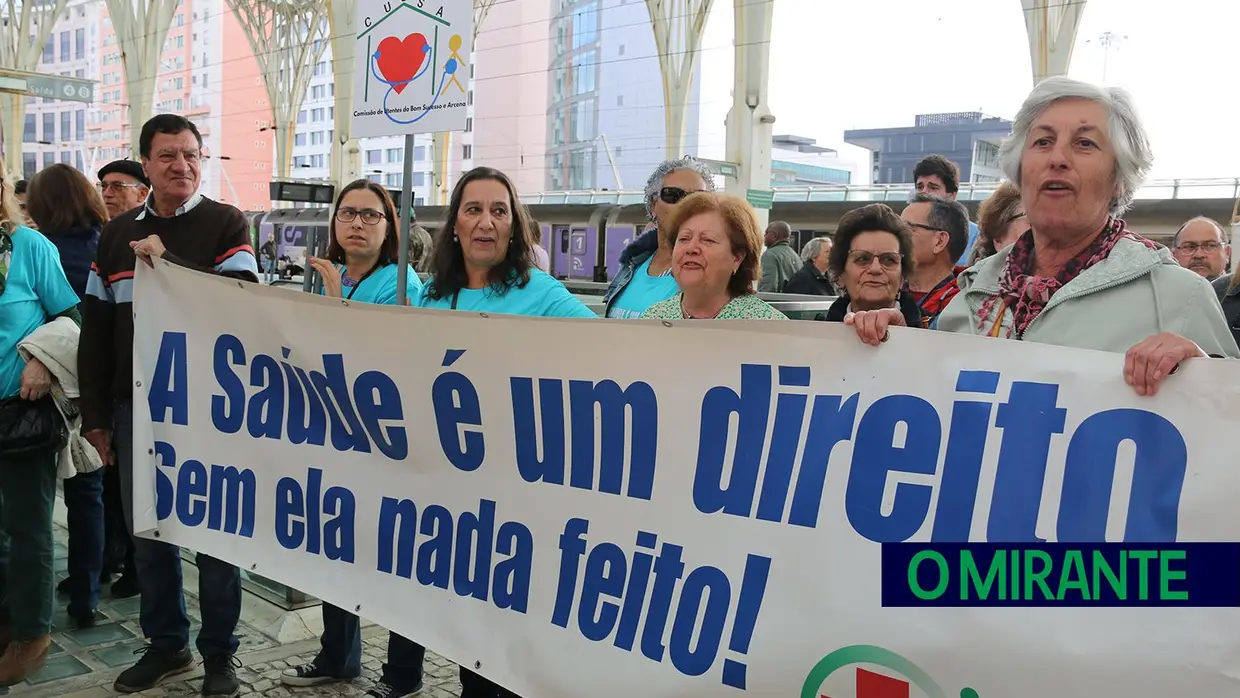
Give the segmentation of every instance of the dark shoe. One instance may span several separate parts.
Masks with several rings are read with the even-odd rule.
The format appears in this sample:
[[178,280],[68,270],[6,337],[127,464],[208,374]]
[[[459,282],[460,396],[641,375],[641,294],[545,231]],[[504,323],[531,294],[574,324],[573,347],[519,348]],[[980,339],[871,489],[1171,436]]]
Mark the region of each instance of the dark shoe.
[[140,595],[140,591],[136,575],[132,574],[125,574],[118,579],[111,587],[111,594],[113,598],[127,598]]
[[201,693],[205,697],[231,698],[238,695],[240,691],[240,682],[237,677],[235,670],[243,665],[234,655],[218,655],[204,659],[204,680]]
[[328,673],[312,663],[287,669],[282,673],[280,680],[283,685],[294,687],[307,687],[350,680]]
[[381,681],[375,684],[364,696],[367,698],[411,698],[420,694],[423,689],[423,683],[420,679],[414,687],[408,689],[395,687]]
[[0,626],[0,655],[3,655],[11,641],[11,627],[6,623],[1,625]]
[[134,652],[142,656],[136,664],[122,672],[115,681],[113,687],[116,692],[126,694],[140,692],[152,688],[170,676],[187,672],[193,669],[194,665],[193,655],[187,647],[177,652],[171,652],[149,645]]
[[56,589],[57,595],[66,596],[70,594],[71,581],[71,577],[66,577],[57,584]]
[[71,610],[69,613],[71,619],[78,629],[83,629],[95,627],[99,621],[106,620],[106,617],[97,610],[92,610],[87,613],[77,613]]

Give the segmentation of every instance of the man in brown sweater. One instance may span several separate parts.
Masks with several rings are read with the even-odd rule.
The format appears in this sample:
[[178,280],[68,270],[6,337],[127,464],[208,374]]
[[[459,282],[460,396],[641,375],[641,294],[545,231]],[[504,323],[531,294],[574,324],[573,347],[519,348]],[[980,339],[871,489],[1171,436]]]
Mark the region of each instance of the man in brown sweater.
[[[258,269],[246,222],[239,209],[208,199],[199,193],[202,138],[194,124],[179,115],[161,114],[146,122],[139,142],[142,165],[152,185],[144,205],[112,219],[103,229],[82,305],[83,318],[79,354],[82,430],[107,463],[118,466],[127,522],[132,526],[133,463],[136,445],[139,457],[146,457],[151,444],[132,444],[133,337],[132,302],[134,267],[155,257],[192,269],[258,282]],[[179,548],[160,541],[135,538],[135,559],[141,593],[141,627],[150,645],[136,664],[120,674],[113,687],[121,694],[148,690],[169,676],[192,670],[195,661],[189,647],[189,621],[184,604]],[[197,557],[202,624],[196,644],[204,660],[203,696],[234,696],[240,690],[234,667],[238,640],[235,633],[241,606],[240,572],[230,564],[200,553]]]

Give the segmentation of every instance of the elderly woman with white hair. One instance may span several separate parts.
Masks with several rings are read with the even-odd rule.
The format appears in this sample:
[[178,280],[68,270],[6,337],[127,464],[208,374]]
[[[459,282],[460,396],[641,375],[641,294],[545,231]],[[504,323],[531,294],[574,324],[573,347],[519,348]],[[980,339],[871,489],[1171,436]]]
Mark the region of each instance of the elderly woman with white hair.
[[[1131,204],[1153,161],[1150,145],[1128,92],[1117,88],[1104,88],[1057,76],[1038,83],[1019,110],[1011,136],[999,150],[1005,176],[1018,186],[1030,229],[1009,246],[959,275],[960,292],[939,317],[937,330],[1125,353],[1123,376],[1139,395],[1152,395],[1181,362],[1194,357],[1240,357],[1240,352],[1209,284],[1202,277],[1179,266],[1167,249],[1129,231],[1119,217]],[[865,342],[876,346],[887,339],[887,326],[905,324],[902,314],[888,309],[857,313],[845,319]]]
[[663,161],[653,172],[645,187],[645,202],[649,223],[643,233],[625,247],[619,258],[620,267],[604,295],[605,318],[637,319],[650,306],[674,296],[680,290],[672,274],[672,253],[674,237],[671,233],[660,234],[659,223],[670,221],[672,212],[685,197],[700,191],[715,191],[712,173],[703,162],[688,156],[679,159]]

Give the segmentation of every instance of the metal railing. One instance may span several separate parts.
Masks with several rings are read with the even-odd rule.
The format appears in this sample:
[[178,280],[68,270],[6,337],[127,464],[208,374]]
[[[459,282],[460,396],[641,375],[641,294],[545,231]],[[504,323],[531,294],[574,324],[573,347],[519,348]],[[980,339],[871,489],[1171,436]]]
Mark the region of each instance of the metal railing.
[[[795,187],[778,187],[773,190],[774,202],[900,202],[907,201],[913,192],[910,184],[873,184],[869,185],[819,185]],[[1150,180],[1136,192],[1136,200],[1206,199],[1240,199],[1240,177],[1230,178],[1193,178],[1158,180]],[[643,192],[635,190],[612,191],[602,190],[552,191],[529,194],[520,197],[528,205],[642,204]],[[995,182],[967,182],[960,185],[958,199],[964,201],[980,201],[989,197],[1000,184]]]

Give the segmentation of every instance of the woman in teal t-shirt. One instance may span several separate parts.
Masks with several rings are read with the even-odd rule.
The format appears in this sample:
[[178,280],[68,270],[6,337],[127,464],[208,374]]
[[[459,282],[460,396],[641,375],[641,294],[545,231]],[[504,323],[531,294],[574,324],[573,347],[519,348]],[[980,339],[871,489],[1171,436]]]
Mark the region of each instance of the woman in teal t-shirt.
[[[52,521],[57,481],[58,445],[49,443],[46,447],[0,457],[0,533],[10,541],[7,564],[0,571],[7,585],[6,639],[12,639],[0,664],[0,686],[18,683],[43,666],[50,643],[54,604],[53,539]],[[47,400],[53,379],[49,369],[36,359],[22,360],[18,345],[52,318],[63,315],[81,321],[76,309],[79,299],[65,275],[56,246],[40,233],[21,225],[11,186],[0,164],[0,400],[6,404],[6,415],[32,408],[34,401]]]
[[447,219],[437,234],[429,267],[431,276],[416,303],[420,307],[530,316],[598,318],[596,314],[577,299],[557,280],[533,266],[530,253],[531,244],[526,220],[529,214],[521,204],[514,186],[505,174],[492,168],[478,167],[463,175],[453,191]]
[[[310,264],[323,280],[323,295],[376,304],[397,304],[399,237],[395,207],[386,189],[366,179],[359,179],[347,185],[338,197],[328,249],[328,259],[310,258]],[[422,283],[411,266],[406,266],[407,296],[414,299],[421,293]]]
[[[323,295],[359,302],[397,305],[398,255],[399,236],[396,211],[391,197],[383,187],[362,178],[344,187],[336,201],[327,259],[311,258],[310,263],[323,279]],[[353,680],[361,674],[362,656],[359,617],[343,609],[324,602],[321,606],[324,626],[320,651],[312,663],[286,669],[280,679],[285,685],[301,687]],[[425,647],[391,632],[381,680],[367,695],[412,695],[422,689]],[[420,296],[421,282],[411,267],[406,266],[409,298]]]

